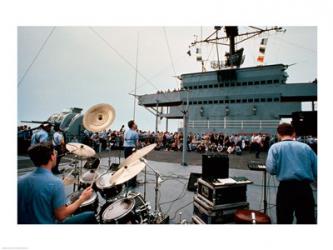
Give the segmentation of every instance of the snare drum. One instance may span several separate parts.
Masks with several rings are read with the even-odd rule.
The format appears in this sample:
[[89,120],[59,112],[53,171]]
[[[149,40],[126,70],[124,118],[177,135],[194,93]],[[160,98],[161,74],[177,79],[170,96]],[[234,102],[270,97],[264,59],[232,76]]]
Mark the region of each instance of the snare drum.
[[100,222],[103,224],[141,224],[149,222],[149,206],[144,200],[141,194],[137,193],[128,193],[128,197],[119,199],[113,202],[106,203],[101,210],[100,215]]
[[122,185],[120,185],[112,186],[110,182],[111,177],[115,172],[111,171],[113,172],[108,172],[102,175],[97,179],[96,184],[97,190],[100,192],[101,196],[107,200],[109,200],[115,198],[122,190]]
[[[91,211],[95,212],[96,215],[97,213],[97,209],[99,204],[98,199],[96,192],[92,192],[92,194],[90,198],[86,201],[82,203],[80,207],[73,213],[76,214],[87,211]],[[67,201],[68,199],[67,205],[69,205],[73,203],[77,200],[78,200],[83,190],[79,190],[79,191],[74,192],[67,196]]]

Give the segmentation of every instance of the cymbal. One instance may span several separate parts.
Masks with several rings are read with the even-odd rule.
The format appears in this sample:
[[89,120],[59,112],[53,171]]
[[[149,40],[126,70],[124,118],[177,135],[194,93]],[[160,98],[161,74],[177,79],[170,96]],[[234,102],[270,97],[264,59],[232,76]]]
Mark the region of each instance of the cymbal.
[[140,160],[135,161],[137,162],[132,162],[132,163],[125,166],[120,169],[113,174],[110,179],[110,183],[113,185],[117,185],[122,184],[127,181],[139,174],[144,168],[145,167],[145,163],[140,161]]
[[137,150],[134,152],[121,163],[120,164],[118,168],[119,169],[120,169],[125,166],[127,166],[139,160],[153,150],[157,145],[156,143],[152,144],[151,144],[141,149]]
[[76,178],[72,176],[68,177],[65,177],[63,180],[63,182],[65,186],[74,184],[78,185],[79,184]]
[[108,128],[113,122],[115,118],[115,110],[112,105],[103,103],[92,106],[88,111],[86,111],[83,117],[83,126],[88,130],[94,132],[98,132],[103,131],[103,130]]
[[66,149],[71,153],[81,157],[86,157],[86,158],[94,156],[96,154],[95,150],[88,146],[84,144],[72,142],[66,144]]

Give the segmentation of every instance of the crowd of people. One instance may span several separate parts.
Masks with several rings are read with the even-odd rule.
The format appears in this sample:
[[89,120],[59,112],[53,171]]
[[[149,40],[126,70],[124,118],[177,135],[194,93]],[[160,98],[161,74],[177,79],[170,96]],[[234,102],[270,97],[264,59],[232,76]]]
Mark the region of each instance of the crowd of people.
[[[267,152],[271,145],[277,141],[277,137],[262,133],[244,134],[233,134],[229,135],[221,133],[206,132],[208,133],[189,133],[186,141],[187,145],[186,147],[188,152],[197,152],[201,153],[210,152],[215,152],[241,155],[243,151],[254,152],[259,159],[260,152]],[[92,147],[97,152],[108,150],[115,150],[123,148],[125,127],[123,125],[120,130],[111,130],[111,129],[93,133],[87,130],[84,130],[79,138],[75,138],[70,141],[77,141]],[[166,132],[158,131],[157,133],[153,131],[146,131],[138,130],[139,137],[138,146],[140,148],[156,142],[157,146],[155,150],[174,151],[183,151],[183,136],[182,132]],[[29,146],[33,132],[29,126],[18,126],[19,153],[23,151]],[[298,141],[308,144],[317,153],[317,138],[310,136],[296,138]]]

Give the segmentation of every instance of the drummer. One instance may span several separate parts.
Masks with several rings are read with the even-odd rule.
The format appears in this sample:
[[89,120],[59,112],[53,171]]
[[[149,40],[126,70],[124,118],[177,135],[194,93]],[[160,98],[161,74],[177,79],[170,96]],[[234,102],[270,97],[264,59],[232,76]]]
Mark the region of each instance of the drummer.
[[28,153],[32,161],[36,167],[36,170],[19,178],[18,183],[18,224],[53,224],[57,223],[72,224],[90,224],[97,223],[94,212],[84,212],[76,215],[72,215],[80,206],[84,202],[88,200],[92,194],[93,189],[89,187],[83,191],[79,199],[66,207],[66,199],[63,182],[58,178],[52,174],[51,169],[56,166],[57,158],[57,153],[56,151],[50,142],[34,144],[28,149]]
[[[137,126],[134,121],[135,120],[130,120],[128,123],[128,125],[129,129],[125,131],[124,136],[124,157],[126,158],[130,156],[135,150],[138,144],[139,136],[137,130]],[[135,176],[127,182],[128,187],[136,187],[136,176]]]

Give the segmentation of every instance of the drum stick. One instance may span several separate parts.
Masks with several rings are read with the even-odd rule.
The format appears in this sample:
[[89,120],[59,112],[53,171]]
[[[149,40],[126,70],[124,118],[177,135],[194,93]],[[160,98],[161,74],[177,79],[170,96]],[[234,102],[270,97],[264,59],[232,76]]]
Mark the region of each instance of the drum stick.
[[92,188],[92,187],[96,180],[97,173],[101,165],[102,164],[100,164],[95,171],[95,172],[92,183],[91,183],[89,187]]

